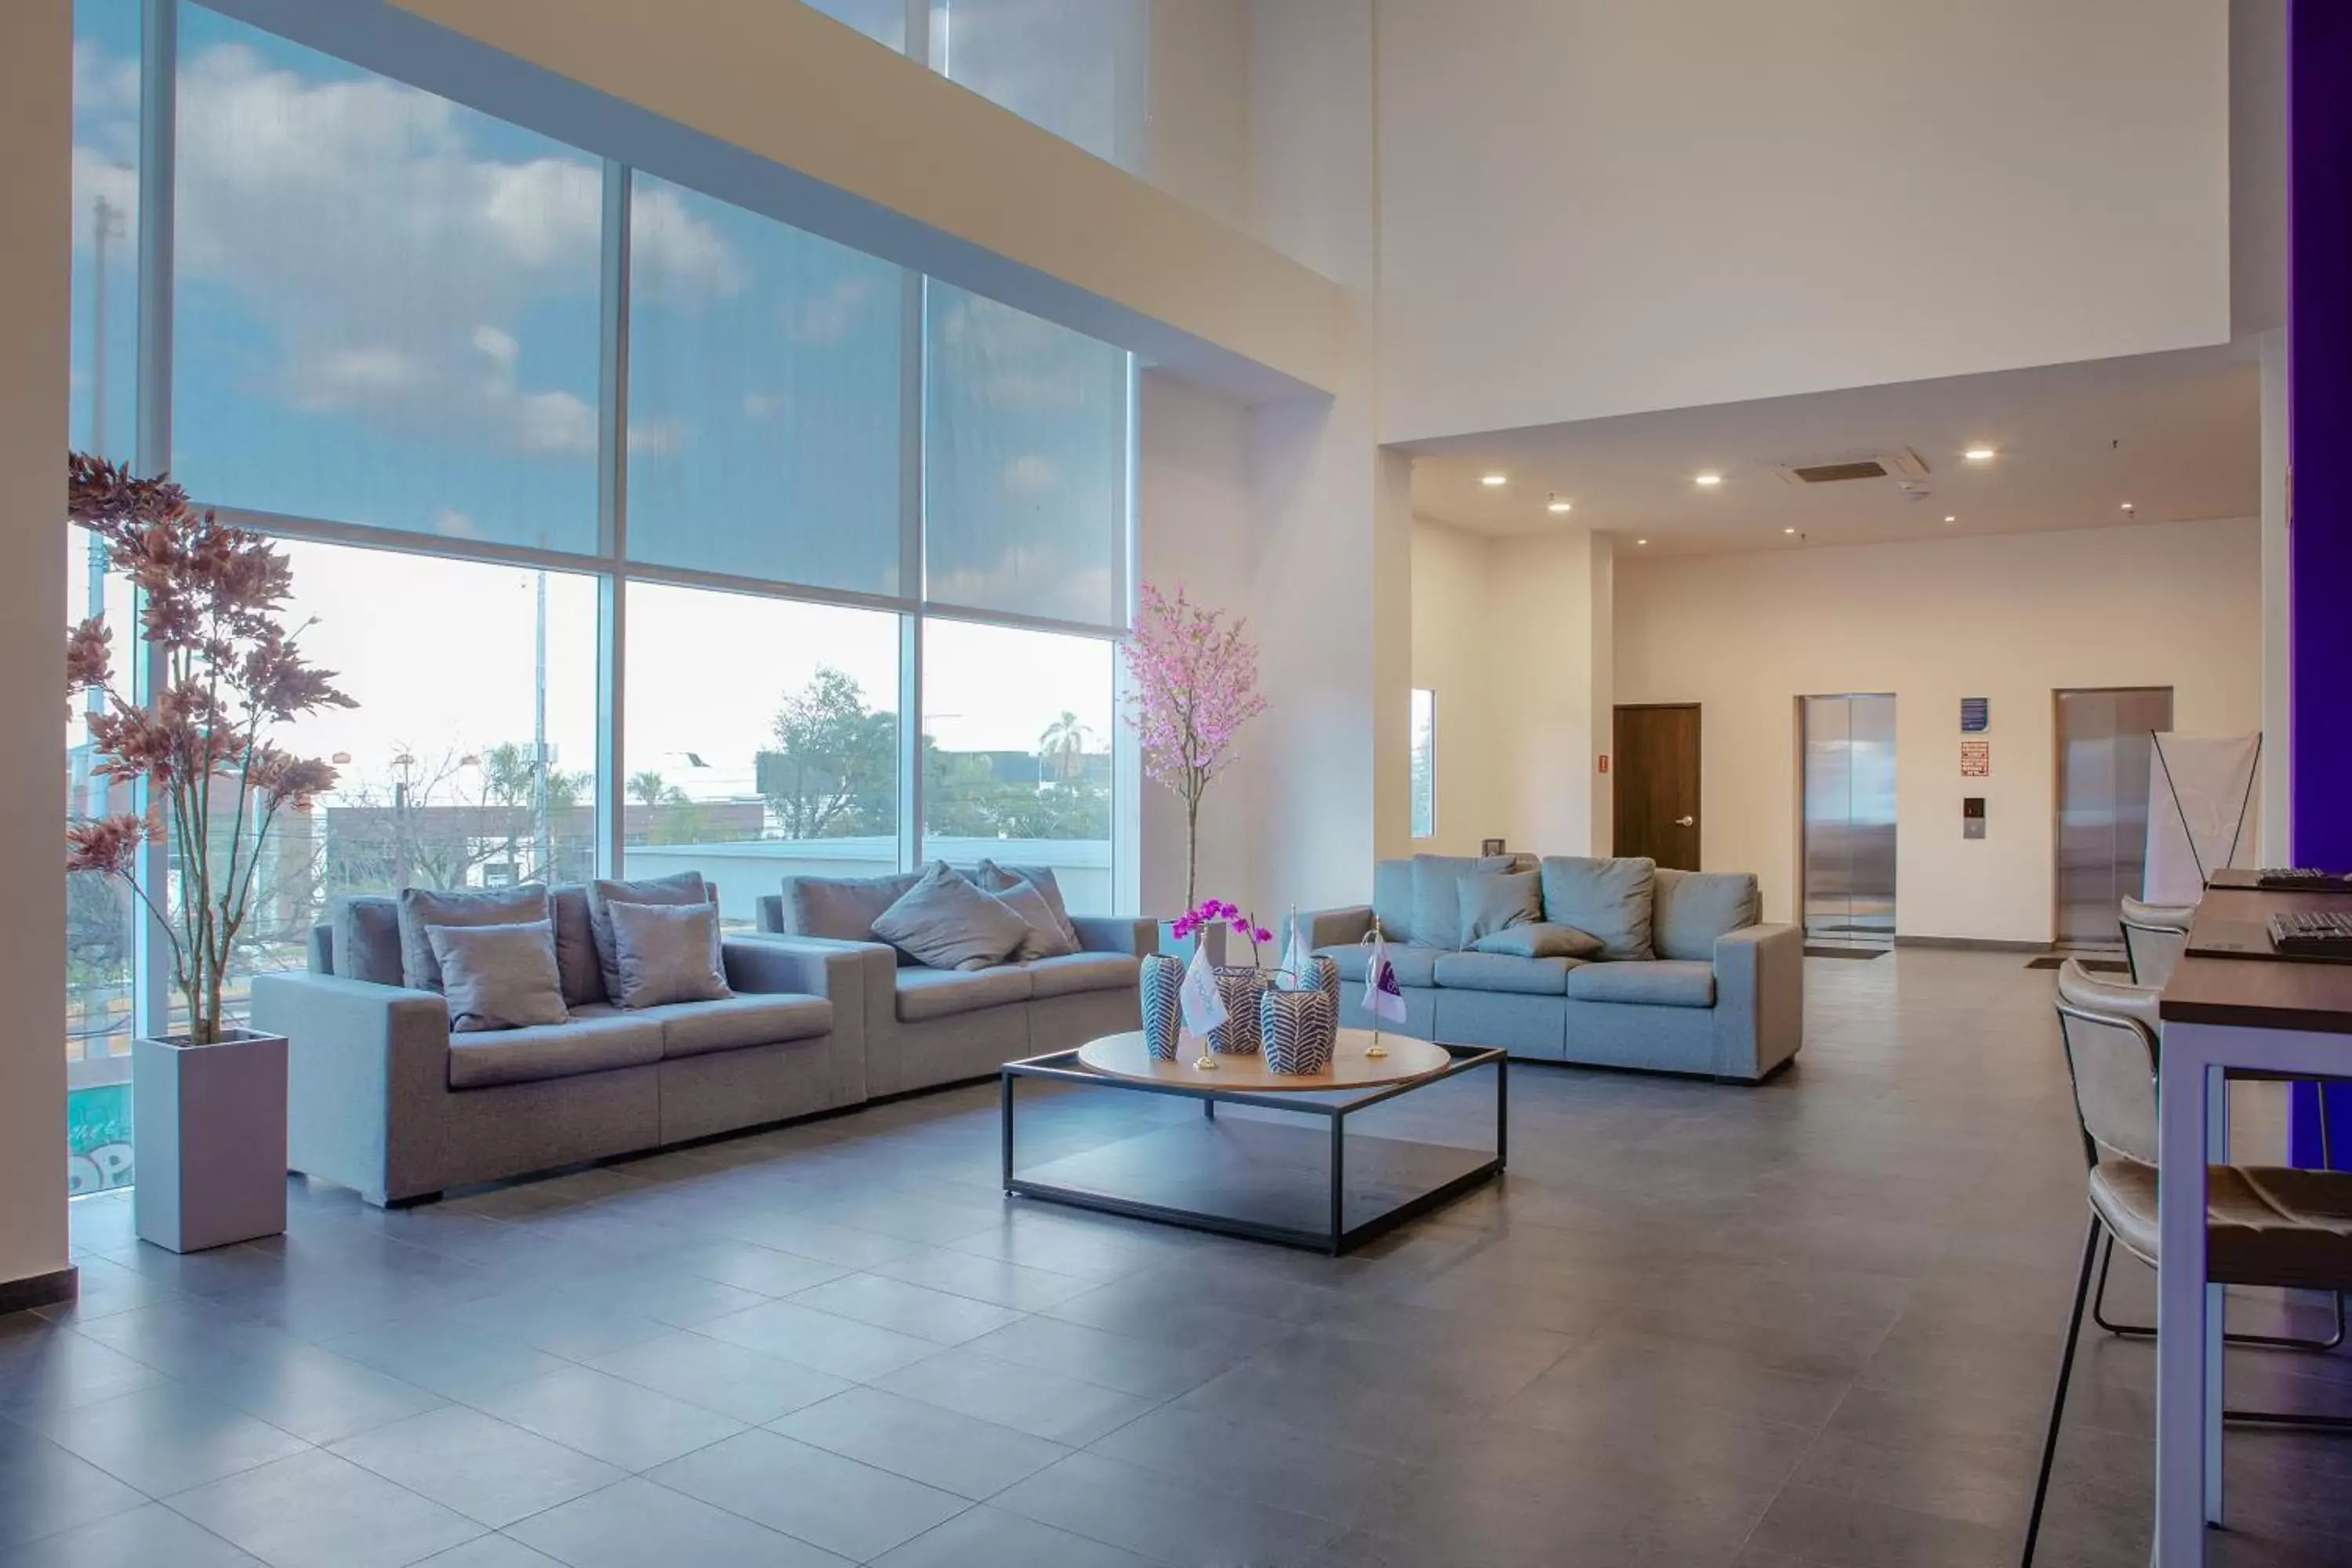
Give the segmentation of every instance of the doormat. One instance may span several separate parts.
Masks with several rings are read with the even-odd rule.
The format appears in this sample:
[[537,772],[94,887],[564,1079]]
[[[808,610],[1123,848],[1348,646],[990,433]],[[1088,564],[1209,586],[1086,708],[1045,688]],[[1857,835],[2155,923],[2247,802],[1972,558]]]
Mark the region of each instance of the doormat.
[[1883,955],[1888,950],[1878,948],[1807,944],[1802,949],[1803,956],[1838,959],[1870,960]]
[[[2088,972],[2129,976],[2131,972],[2128,963],[2117,960],[2078,958],[2081,966]],[[2034,957],[2025,966],[2032,970],[2055,970],[2061,968],[2072,954],[2048,954]]]

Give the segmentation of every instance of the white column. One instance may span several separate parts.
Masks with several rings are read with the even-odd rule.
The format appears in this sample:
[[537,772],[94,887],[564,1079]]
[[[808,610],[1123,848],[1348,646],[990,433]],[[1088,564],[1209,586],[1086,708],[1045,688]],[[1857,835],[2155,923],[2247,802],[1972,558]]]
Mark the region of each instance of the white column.
[[61,841],[66,770],[61,647],[67,591],[64,462],[68,441],[72,43],[71,0],[13,0],[0,68],[0,885],[9,889],[8,939],[0,948],[0,1288],[68,1268],[64,891]]
[[2282,329],[2261,335],[2262,552],[2262,727],[2263,739],[2259,835],[2260,865],[2290,865],[2290,771],[2291,743],[2289,554],[2288,514],[2290,491],[2287,449],[2286,336]]
[[1495,790],[1511,849],[1541,855],[1607,854],[1611,833],[1610,780],[1597,773],[1597,755],[1607,748],[1612,700],[1612,631],[1606,612],[1614,564],[1609,543],[1581,527],[1496,541],[1490,558],[1490,665],[1496,691],[1492,717],[1497,780]]

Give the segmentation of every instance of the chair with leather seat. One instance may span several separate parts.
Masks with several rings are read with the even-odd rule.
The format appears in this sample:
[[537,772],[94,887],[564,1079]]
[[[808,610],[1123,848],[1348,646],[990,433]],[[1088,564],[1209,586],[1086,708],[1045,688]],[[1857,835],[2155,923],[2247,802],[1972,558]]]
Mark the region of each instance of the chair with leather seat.
[[[2071,960],[2060,970],[2058,1012],[2088,1170],[2089,1220],[2021,1563],[2031,1565],[2046,1499],[2082,1321],[2101,1243],[2118,1244],[2153,1268],[2158,1256],[2157,1033],[2145,1016],[2154,994],[2099,982]],[[2214,1284],[2340,1292],[2352,1286],[2352,1174],[2256,1166],[2216,1165],[2209,1168],[2208,1280]],[[2229,1422],[2352,1432],[2352,1417],[2228,1410]]]
[[2126,958],[2135,984],[2161,990],[2185,951],[2196,906],[2155,905],[2126,896],[2121,900],[2119,920],[2123,931]]

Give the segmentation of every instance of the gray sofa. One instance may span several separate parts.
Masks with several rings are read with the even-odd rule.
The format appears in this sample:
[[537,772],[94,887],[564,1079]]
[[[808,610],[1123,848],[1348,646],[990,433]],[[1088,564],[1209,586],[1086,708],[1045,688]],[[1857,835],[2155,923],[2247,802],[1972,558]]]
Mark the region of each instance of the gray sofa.
[[[1070,917],[1083,952],[970,971],[927,968],[872,935],[873,921],[912,885],[919,873],[861,879],[786,877],[782,892],[759,900],[758,928],[780,952],[851,967],[863,1007],[866,1092],[877,1098],[992,1075],[1006,1061],[1076,1047],[1096,1037],[1139,1027],[1139,979],[1141,958],[1157,950],[1156,922],[1137,919]],[[1054,882],[1049,868],[1005,867],[1045,889]],[[1059,910],[1058,889],[1049,895]]]
[[[751,936],[726,938],[721,947],[731,998],[623,1011],[607,1003],[593,962],[564,980],[570,1024],[453,1035],[443,994],[403,986],[396,900],[367,897],[339,901],[335,923],[313,931],[308,972],[256,975],[252,998],[252,1026],[289,1037],[289,1167],[352,1188],[377,1206],[429,1197],[444,1189],[646,1150],[861,1102],[866,1097],[866,980],[858,955],[786,947]],[[560,886],[550,892],[561,947],[587,938],[586,892]]]
[[[1760,1081],[1797,1055],[1802,1037],[1802,934],[1795,926],[1759,924],[1756,879],[1747,874],[1700,874],[1657,868],[1648,860],[1510,857],[1489,860],[1423,856],[1376,867],[1373,904],[1318,912],[1310,918],[1309,942],[1341,966],[1343,1025],[1362,1026],[1367,935],[1377,913],[1409,1015],[1400,1032],[1452,1044],[1504,1047],[1516,1057]],[[1529,957],[1465,950],[1440,889],[1465,875],[1539,870],[1545,922],[1612,934],[1611,953],[1591,958]]]

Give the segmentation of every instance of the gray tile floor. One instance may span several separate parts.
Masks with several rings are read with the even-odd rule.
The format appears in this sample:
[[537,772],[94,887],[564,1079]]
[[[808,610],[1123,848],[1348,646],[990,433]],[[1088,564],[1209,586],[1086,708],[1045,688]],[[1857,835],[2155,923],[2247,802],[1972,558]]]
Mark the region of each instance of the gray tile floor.
[[[2082,1175],[2048,1005],[2053,978],[2007,956],[1910,951],[1870,963],[1811,960],[1809,1047],[1797,1069],[1762,1089],[1528,1067],[1514,1076],[1512,1165],[1505,1181],[1341,1262],[1002,1198],[993,1089],[969,1089],[386,1215],[300,1183],[286,1237],[184,1258],[137,1246],[121,1198],[76,1207],[84,1300],[69,1313],[0,1320],[0,1566],[615,1568],[843,1563],[1103,1568],[1112,1564],[1685,1564],[1728,1568],[1960,1568],[2012,1562],[2081,1232]],[[2089,1342],[2041,1560],[2053,1568],[2145,1563],[2152,1367],[2146,1345]],[[2233,1522],[2213,1557],[2239,1568],[2352,1563],[2352,1441],[2232,1431],[2228,1456]],[[2232,1359],[2234,1400],[2352,1411],[2352,1357],[2247,1353]],[[1088,1094],[1040,1100],[1023,1137],[1043,1157],[1187,1108]],[[1383,1110],[1396,1130],[1475,1131],[1484,1103],[1467,1084]],[[2318,1305],[2247,1298],[2246,1322],[2315,1321]],[[2274,1108],[2244,1092],[2248,1140],[2276,1139]],[[2147,1281],[2126,1264],[2117,1306],[2144,1314]]]

